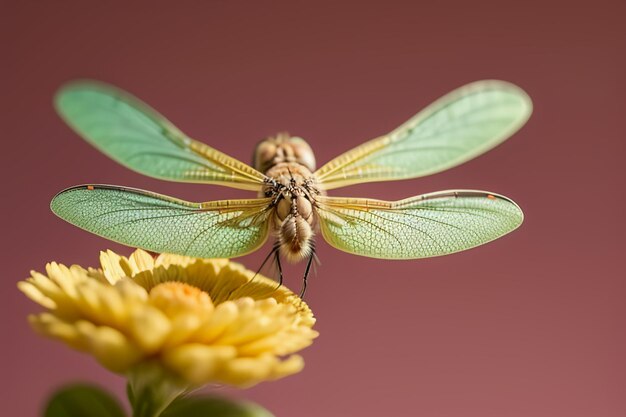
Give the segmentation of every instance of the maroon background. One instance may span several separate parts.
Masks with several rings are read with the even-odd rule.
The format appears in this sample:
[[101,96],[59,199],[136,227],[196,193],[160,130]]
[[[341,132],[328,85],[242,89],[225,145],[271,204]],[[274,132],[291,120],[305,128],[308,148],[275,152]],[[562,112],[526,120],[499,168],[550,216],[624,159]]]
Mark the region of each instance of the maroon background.
[[[50,98],[62,82],[80,77],[99,78],[131,91],[161,111],[187,133],[247,162],[257,139],[284,129],[309,139],[321,163],[363,141],[387,132],[445,92],[476,79],[497,78],[519,83],[533,98],[536,111],[526,127],[505,144],[466,165],[425,179],[360,186],[332,193],[393,199],[449,188],[478,188],[506,194],[520,203],[527,216],[522,229],[492,244],[457,255],[420,261],[382,261],[347,255],[319,242],[322,266],[312,280],[308,300],[318,318],[319,340],[304,353],[308,367],[300,375],[245,391],[220,390],[258,401],[280,416],[619,417],[626,415],[624,240],[624,195],[626,34],[624,1],[569,2],[413,2],[389,4],[288,2],[282,3],[213,1],[142,5],[64,2],[3,2],[0,26],[2,44],[1,87],[3,213],[1,387],[2,415],[35,416],[49,390],[61,383],[76,380],[96,381],[122,395],[123,380],[102,370],[92,359],[34,335],[24,316],[38,309],[16,290],[14,283],[51,260],[95,266],[99,249],[129,250],[81,231],[54,217],[47,207],[52,195],[65,187],[90,181],[139,187],[194,200],[249,196],[244,192],[218,187],[167,183],[140,176],[110,161],[72,133],[53,112]],[[303,264],[289,269],[287,285],[298,290]],[[240,260],[251,268],[257,267],[266,250]]]

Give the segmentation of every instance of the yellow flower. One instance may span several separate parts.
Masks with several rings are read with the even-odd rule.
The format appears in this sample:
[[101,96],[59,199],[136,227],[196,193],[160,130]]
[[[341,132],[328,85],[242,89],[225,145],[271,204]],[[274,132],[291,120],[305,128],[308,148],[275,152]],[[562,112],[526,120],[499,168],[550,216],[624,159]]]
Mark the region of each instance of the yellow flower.
[[105,367],[115,372],[131,375],[149,364],[157,364],[159,369],[190,386],[198,386],[207,383],[224,383],[237,386],[249,386],[262,381],[280,378],[301,371],[304,359],[293,353],[311,344],[318,333],[311,328],[315,322],[312,312],[302,300],[283,286],[278,287],[276,282],[246,269],[242,265],[225,260],[209,260],[162,254],[155,259],[143,250],[137,250],[128,258],[120,256],[111,251],[100,253],[101,269],[85,269],[76,265],[69,267],[55,263],[46,265],[47,276],[33,271],[32,277],[18,284],[19,288],[34,301],[48,310],[28,318],[38,332],[65,342],[71,347],[91,354]]

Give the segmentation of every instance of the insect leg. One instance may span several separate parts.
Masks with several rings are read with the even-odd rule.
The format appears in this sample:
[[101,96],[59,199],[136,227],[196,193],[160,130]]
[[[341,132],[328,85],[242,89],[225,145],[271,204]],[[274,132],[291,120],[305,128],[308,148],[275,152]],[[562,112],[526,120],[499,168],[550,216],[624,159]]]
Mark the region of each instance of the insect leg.
[[[260,266],[256,272],[253,278],[254,279],[260,272],[272,255],[277,254],[279,249],[279,245],[277,242],[273,247]],[[282,281],[282,272],[281,274],[281,283]]]
[[278,268],[279,274],[279,283],[278,287],[282,286],[283,280],[283,275],[282,266],[280,260],[279,246],[277,245],[276,249],[273,251],[275,255],[275,261]]
[[[272,256],[273,255],[278,255],[278,252],[280,247],[279,242],[275,243],[271,250],[262,263],[254,275],[251,280],[244,284],[244,285],[248,285],[252,283],[268,261]],[[282,271],[281,269],[280,276],[280,282],[276,289],[279,288],[282,283]],[[227,298],[230,299],[230,295],[236,290],[234,288],[229,294]],[[279,270],[280,268],[280,263],[279,265]]]
[[313,259],[317,257],[315,257],[315,252],[314,247],[310,256],[307,262],[303,279],[303,285],[302,289],[300,293],[300,297],[302,300],[304,296],[306,291],[308,277],[312,263]]

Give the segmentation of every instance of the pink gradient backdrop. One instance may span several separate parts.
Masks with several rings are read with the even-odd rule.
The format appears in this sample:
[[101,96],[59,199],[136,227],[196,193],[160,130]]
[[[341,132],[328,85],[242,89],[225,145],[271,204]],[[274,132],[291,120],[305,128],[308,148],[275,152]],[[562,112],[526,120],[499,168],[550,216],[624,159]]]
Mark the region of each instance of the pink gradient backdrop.
[[[75,380],[96,381],[122,395],[123,380],[100,369],[92,359],[34,335],[24,317],[37,309],[16,290],[15,283],[51,260],[94,266],[100,249],[128,250],[78,230],[54,217],[47,207],[51,197],[64,187],[90,181],[139,187],[198,201],[250,195],[244,192],[218,187],[167,183],[140,176],[112,162],[70,132],[53,112],[50,99],[61,82],[80,77],[101,79],[128,89],[160,110],[187,133],[247,162],[257,139],[284,129],[310,140],[320,162],[393,128],[446,91],[476,79],[497,78],[516,82],[534,98],[535,113],[526,127],[504,145],[461,167],[425,179],[352,187],[341,194],[393,199],[447,188],[478,188],[506,194],[522,204],[527,220],[520,230],[492,244],[457,255],[421,261],[388,262],[346,255],[320,242],[318,251],[323,264],[311,282],[308,299],[317,316],[321,338],[304,353],[307,367],[300,375],[245,391],[219,390],[258,401],[280,416],[575,417],[624,417],[626,410],[624,235],[626,231],[624,178],[626,89],[624,1],[571,2],[379,2],[314,3],[310,2],[188,2],[139,5],[77,2],[4,2],[0,18],[2,50],[0,113],[2,120],[2,285],[1,401],[4,416],[34,416],[53,386]],[[287,285],[299,289],[302,265],[288,270]],[[265,251],[240,259],[251,268],[257,267]]]

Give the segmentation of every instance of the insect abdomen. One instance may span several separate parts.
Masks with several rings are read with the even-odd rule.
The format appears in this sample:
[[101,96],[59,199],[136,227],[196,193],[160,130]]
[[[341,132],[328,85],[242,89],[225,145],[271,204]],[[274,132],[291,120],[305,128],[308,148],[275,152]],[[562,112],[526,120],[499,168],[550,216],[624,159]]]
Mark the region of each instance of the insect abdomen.
[[282,254],[290,261],[296,262],[310,255],[311,247],[311,240],[313,236],[313,232],[310,224],[301,215],[288,215],[281,224],[279,235],[279,241]]

